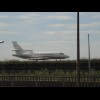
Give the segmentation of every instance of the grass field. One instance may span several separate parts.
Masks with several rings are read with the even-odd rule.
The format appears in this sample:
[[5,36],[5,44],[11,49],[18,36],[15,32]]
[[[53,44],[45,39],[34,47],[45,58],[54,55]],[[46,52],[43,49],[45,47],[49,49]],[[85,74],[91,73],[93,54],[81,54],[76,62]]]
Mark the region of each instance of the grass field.
[[[22,61],[12,60],[10,61],[0,61],[0,75],[31,75],[35,76],[33,75],[53,76],[59,76],[74,77],[76,76],[76,62],[75,60],[59,61],[55,62],[57,61],[42,61],[38,62],[34,61]],[[91,59],[91,69],[90,76],[95,76],[99,77],[100,75],[100,59]],[[81,59],[80,62],[80,68],[81,66],[80,70],[81,68],[80,72],[80,76],[89,76],[88,65],[88,59]],[[53,70],[49,70],[48,68],[50,68],[51,66]],[[23,70],[20,70],[20,68],[23,68]],[[64,67],[67,70],[63,70]],[[19,68],[18,69],[18,70],[15,69]],[[39,68],[38,69],[38,70],[35,69]]]
[[[68,70],[66,71],[57,69],[57,70],[50,71],[46,69],[42,69],[44,70],[31,70],[23,71],[25,70],[21,71],[16,71],[18,72],[13,71],[5,72],[3,69],[0,73],[0,75],[20,75],[18,76],[23,75],[28,75],[37,76],[35,75],[40,76],[62,76],[71,77],[75,77],[76,75],[76,71],[74,70]],[[95,77],[100,77],[100,71],[95,70],[91,70],[90,76],[92,77],[97,76]],[[88,77],[89,76],[89,72],[84,70],[85,71],[80,71],[80,76]]]

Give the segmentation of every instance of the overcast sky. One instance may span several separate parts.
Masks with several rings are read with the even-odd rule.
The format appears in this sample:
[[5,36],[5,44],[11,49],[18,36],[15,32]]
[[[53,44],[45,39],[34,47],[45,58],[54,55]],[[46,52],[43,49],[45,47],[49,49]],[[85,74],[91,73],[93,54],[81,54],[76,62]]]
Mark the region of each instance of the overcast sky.
[[[0,12],[0,40],[4,40],[5,42],[2,44],[0,44],[0,60],[19,59],[20,61],[20,58],[12,57],[12,54],[14,54],[14,51],[12,51],[13,48],[12,41],[16,41],[25,49],[33,49],[34,52],[62,52],[71,57],[68,59],[76,59],[76,57],[77,41],[77,13],[75,12]],[[81,44],[80,53],[80,58],[87,58],[88,56],[88,44],[87,46],[88,40],[88,34],[90,34],[91,58],[100,58],[100,12],[81,12],[80,15],[80,46]]]

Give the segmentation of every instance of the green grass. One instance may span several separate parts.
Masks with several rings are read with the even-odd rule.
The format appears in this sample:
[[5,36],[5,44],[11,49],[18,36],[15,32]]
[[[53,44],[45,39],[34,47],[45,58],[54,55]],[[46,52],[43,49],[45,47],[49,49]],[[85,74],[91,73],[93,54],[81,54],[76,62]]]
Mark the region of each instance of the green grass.
[[[75,77],[76,75],[75,66],[76,68],[76,60],[59,61],[55,62],[57,61],[50,61],[52,62],[47,61],[43,62],[45,61],[38,62],[34,61],[26,61],[10,60],[6,60],[4,61],[0,61],[0,67],[1,67],[5,68],[6,67],[4,66],[9,67],[10,65],[15,68],[17,67],[21,67],[19,66],[24,67],[22,66],[31,67],[29,66],[34,67],[38,68],[36,67],[40,66],[42,66],[40,67],[44,69],[36,70],[20,70],[22,71],[18,70],[20,71],[14,70],[8,70],[10,71],[6,70],[0,70],[0,75],[39,75],[43,76],[41,75],[47,76],[45,75],[52,76],[62,76],[71,77]],[[97,71],[96,69],[96,65],[100,65],[100,59],[91,59],[91,66],[93,66],[93,68],[91,68],[96,70],[94,70],[91,70],[91,76],[100,76],[100,72],[98,69]],[[88,59],[81,59],[80,61],[80,65],[84,67],[82,68],[86,67],[86,69],[85,70],[81,70],[80,75],[83,76],[89,76],[88,67]],[[53,66],[55,67],[56,65],[56,68],[63,67],[63,66],[68,67],[67,70],[64,70],[58,69],[50,71],[51,70],[45,69],[49,66]],[[97,66],[98,68],[100,67],[98,66]]]
[[[4,70],[0,71],[0,75],[20,75],[18,76],[27,75],[32,75],[35,76],[33,75],[37,76],[35,75],[40,76],[60,76],[71,77],[75,77],[76,75],[76,71],[74,70],[70,70],[64,71],[66,70],[61,70],[57,69],[57,70],[50,71],[46,69],[41,69],[43,70],[28,70],[26,71],[22,70],[24,71],[19,71],[15,72],[13,71],[5,72]],[[91,74],[90,75],[93,76],[100,77],[100,71],[92,70],[91,69]],[[84,76],[88,77],[89,75],[89,72],[87,71],[81,71],[80,74],[80,76],[83,76],[86,77]]]

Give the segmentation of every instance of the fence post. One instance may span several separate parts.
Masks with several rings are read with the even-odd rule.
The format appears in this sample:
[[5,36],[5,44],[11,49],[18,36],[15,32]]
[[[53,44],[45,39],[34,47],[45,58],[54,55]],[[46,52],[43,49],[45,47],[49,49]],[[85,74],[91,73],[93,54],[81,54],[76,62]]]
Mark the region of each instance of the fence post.
[[11,87],[13,87],[13,76],[11,76]]

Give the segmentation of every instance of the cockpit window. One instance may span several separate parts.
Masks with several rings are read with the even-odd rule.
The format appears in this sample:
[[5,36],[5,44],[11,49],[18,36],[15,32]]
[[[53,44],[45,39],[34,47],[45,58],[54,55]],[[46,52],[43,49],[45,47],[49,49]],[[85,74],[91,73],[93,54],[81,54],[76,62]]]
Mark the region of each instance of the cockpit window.
[[63,53],[59,53],[63,55],[65,54]]

